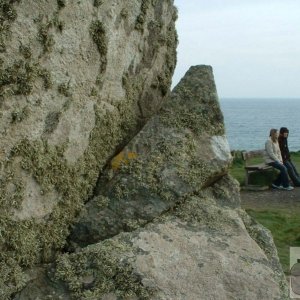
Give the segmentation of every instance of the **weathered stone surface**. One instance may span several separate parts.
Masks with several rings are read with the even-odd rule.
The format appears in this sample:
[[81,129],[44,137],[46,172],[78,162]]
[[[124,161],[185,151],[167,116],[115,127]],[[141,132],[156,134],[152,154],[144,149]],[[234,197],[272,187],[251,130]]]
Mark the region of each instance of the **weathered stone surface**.
[[43,299],[52,300],[71,300],[70,296],[70,292],[68,291],[67,286],[63,283],[58,281],[55,277],[55,270],[54,265],[44,265],[46,266],[41,266],[32,269],[26,273],[28,283],[21,293],[16,294],[12,299],[15,300],[45,300]]
[[[167,97],[175,60],[176,35],[174,27],[176,11],[171,0],[54,1],[4,0],[0,4],[0,191],[0,298],[20,300],[37,299],[245,299],[285,299],[287,287],[270,233],[251,219],[239,206],[239,192],[237,183],[226,175],[231,158],[224,132],[223,120],[210,67],[204,66],[191,68],[162,109],[112,162],[98,182],[97,195],[86,207],[87,216],[81,215],[70,240],[82,246],[102,239],[106,240],[82,248],[74,247],[75,252],[63,254],[56,252],[64,246],[70,225],[86,200],[92,195],[99,173],[111,157],[128,142]],[[83,239],[82,231],[88,235],[88,239]],[[39,264],[50,261],[49,267]]]
[[177,39],[175,29],[176,10],[172,0],[159,1],[151,0],[72,1],[68,0],[50,1],[21,0],[15,1],[3,0],[0,4],[0,209],[1,216],[0,253],[0,298],[3,299],[23,286],[27,277],[20,271],[24,267],[31,266],[41,260],[51,260],[54,252],[63,246],[71,222],[86,200],[91,196],[100,171],[112,155],[128,141],[152,114],[160,107],[168,92],[176,60],[176,49]]
[[[107,176],[98,182],[98,195],[86,204],[86,208],[75,225],[71,237],[72,241],[84,246],[115,235],[122,231],[131,230],[152,220],[171,208],[177,203],[215,181],[226,173],[231,160],[230,150],[223,129],[223,119],[219,105],[211,67],[207,66],[192,67],[174,90],[170,99],[166,101],[160,113],[152,118],[125,148],[112,162],[112,169],[107,170]],[[112,174],[112,178],[108,178],[110,173]]]
[[[99,195],[88,204],[86,215],[81,217],[77,232],[73,230],[73,238],[80,234],[79,227],[87,229],[85,234],[92,236],[89,240],[74,241],[82,245],[106,238],[100,242],[80,248],[76,247],[74,252],[63,254],[58,257],[55,269],[51,269],[51,286],[38,291],[36,287],[41,285],[41,278],[32,281],[31,285],[18,294],[16,300],[26,299],[30,286],[37,298],[47,298],[63,296],[67,299],[154,299],[158,300],[195,299],[288,299],[286,279],[282,271],[270,232],[250,218],[240,207],[239,184],[227,174],[230,157],[223,134],[222,122],[216,96],[211,101],[203,101],[201,90],[205,88],[205,84],[199,84],[199,78],[211,78],[212,73],[209,67],[193,67],[187,74],[193,84],[189,86],[187,81],[183,80],[173,94],[172,102],[148,123],[138,136],[132,140],[122,153],[112,160],[112,170],[108,170],[105,178],[98,182]],[[188,115],[201,112],[206,109],[210,119],[219,120],[220,123],[207,121],[202,124],[196,117],[189,119]],[[193,97],[196,101],[201,99],[202,108],[192,103]],[[203,170],[203,161],[211,162],[208,167]],[[89,218],[95,223],[91,226],[88,222]],[[105,236],[97,226],[102,226]],[[214,147],[216,140],[221,142]],[[177,107],[182,113],[178,115]],[[195,108],[189,111],[186,107]],[[185,99],[187,106],[183,105]],[[126,230],[131,232],[119,232]]]
[[[108,295],[113,299],[176,299],[279,299],[288,299],[285,278],[282,272],[270,233],[261,226],[257,224],[239,208],[239,192],[238,184],[229,177],[225,177],[208,188],[204,189],[177,205],[175,209],[142,228],[130,233],[123,233],[114,238],[87,247],[77,253],[64,255],[58,260],[57,276],[67,284],[72,296],[76,299],[104,299]],[[84,283],[88,277],[90,285]]]

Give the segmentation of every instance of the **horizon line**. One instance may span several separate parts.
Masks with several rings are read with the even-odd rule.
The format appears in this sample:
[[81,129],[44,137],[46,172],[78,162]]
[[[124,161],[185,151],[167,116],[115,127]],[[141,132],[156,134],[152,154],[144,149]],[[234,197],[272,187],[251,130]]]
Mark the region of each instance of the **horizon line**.
[[273,96],[275,97],[270,96],[266,97],[262,96],[255,96],[251,97],[247,96],[232,96],[234,97],[226,96],[219,96],[220,100],[221,98],[224,99],[299,99],[300,101],[300,96],[293,97],[279,96]]

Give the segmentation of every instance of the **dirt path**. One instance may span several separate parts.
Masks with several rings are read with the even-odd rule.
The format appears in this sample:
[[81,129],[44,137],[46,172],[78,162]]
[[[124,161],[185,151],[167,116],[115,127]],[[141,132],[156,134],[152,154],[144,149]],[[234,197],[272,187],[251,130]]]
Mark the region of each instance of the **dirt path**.
[[290,191],[272,190],[272,189],[264,191],[241,191],[241,195],[242,207],[245,209],[255,209],[259,210],[277,208],[275,209],[280,209],[289,210],[292,212],[296,210],[300,212],[300,188],[298,187],[293,190],[294,191]]

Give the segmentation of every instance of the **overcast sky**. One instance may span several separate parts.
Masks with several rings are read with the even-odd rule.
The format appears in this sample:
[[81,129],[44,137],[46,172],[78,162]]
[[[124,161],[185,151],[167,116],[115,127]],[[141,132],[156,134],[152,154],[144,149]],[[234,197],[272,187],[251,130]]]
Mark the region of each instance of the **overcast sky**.
[[177,84],[191,65],[205,64],[213,66],[215,79],[219,97],[295,97],[300,99],[300,0],[174,0],[180,14],[176,25],[179,38],[177,67],[173,79],[173,86]]

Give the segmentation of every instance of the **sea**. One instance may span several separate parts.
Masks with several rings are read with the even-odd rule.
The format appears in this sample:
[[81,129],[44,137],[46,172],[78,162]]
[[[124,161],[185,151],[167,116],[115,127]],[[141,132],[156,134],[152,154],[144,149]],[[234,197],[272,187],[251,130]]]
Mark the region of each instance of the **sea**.
[[289,130],[288,142],[290,151],[300,151],[300,99],[278,98],[220,98],[220,104],[224,117],[227,137],[231,150],[250,150],[263,149],[271,128],[281,129],[279,127],[287,127]]

